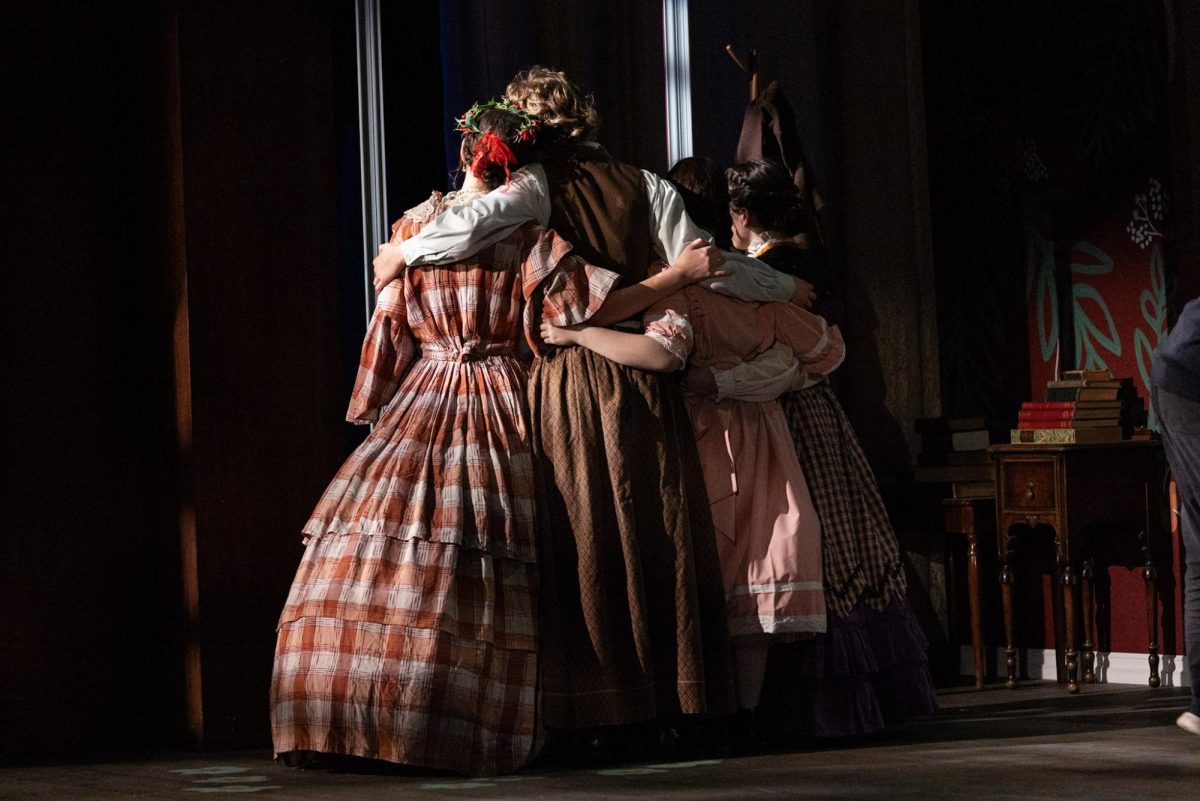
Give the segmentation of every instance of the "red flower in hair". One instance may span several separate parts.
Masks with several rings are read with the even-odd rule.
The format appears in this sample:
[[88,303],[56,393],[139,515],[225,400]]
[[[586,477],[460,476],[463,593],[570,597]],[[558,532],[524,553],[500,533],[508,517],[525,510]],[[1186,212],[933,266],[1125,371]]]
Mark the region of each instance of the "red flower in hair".
[[516,163],[516,157],[511,148],[504,140],[492,130],[484,132],[475,146],[471,162],[471,169],[477,176],[482,177],[488,167],[494,164],[502,166],[505,172],[507,182],[510,178],[511,167]]

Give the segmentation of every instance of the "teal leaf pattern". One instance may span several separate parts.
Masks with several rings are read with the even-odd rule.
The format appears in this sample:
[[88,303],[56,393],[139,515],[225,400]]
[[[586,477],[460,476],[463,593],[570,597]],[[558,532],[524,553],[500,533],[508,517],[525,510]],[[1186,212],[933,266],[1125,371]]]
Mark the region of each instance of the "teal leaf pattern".
[[1041,357],[1043,362],[1049,362],[1053,358],[1058,345],[1059,327],[1057,288],[1055,276],[1055,266],[1052,245],[1039,237],[1035,238],[1031,237],[1027,246],[1027,272],[1026,297],[1035,301],[1036,320]]
[[[1108,367],[1107,360],[1100,354],[1100,347],[1117,357],[1121,355],[1121,343],[1114,319],[1104,299],[1091,284],[1073,284],[1075,336],[1076,351],[1079,368],[1089,370],[1102,370]],[[1085,301],[1091,301],[1098,309],[1101,321],[1098,325],[1088,314],[1088,308]]]
[[[1150,263],[1149,267],[1150,289],[1143,291],[1140,296],[1140,307],[1146,326],[1145,330],[1140,326],[1136,327],[1133,336],[1136,357],[1139,373],[1146,388],[1151,386],[1151,372],[1153,351],[1157,348],[1166,332],[1166,296],[1163,257],[1161,243],[1155,242],[1150,252]],[[1152,430],[1157,430],[1157,423],[1153,408],[1149,408],[1148,425]]]
[[[1072,275],[1097,275],[1108,274],[1112,272],[1114,265],[1112,258],[1105,252],[1098,247],[1085,241],[1076,244],[1072,250],[1073,257],[1071,265]],[[1093,261],[1089,262],[1079,260],[1075,255],[1081,253],[1090,256]]]
[[[1092,284],[1073,279],[1072,292],[1077,368],[1091,370],[1108,369],[1108,363],[1101,350],[1119,358],[1122,351],[1121,340],[1113,317],[1105,300]],[[1086,261],[1074,257],[1071,266],[1072,276],[1092,276],[1112,273],[1113,261],[1107,253],[1089,242],[1080,242],[1073,248],[1073,253],[1091,257]],[[1094,318],[1088,311],[1095,312]]]

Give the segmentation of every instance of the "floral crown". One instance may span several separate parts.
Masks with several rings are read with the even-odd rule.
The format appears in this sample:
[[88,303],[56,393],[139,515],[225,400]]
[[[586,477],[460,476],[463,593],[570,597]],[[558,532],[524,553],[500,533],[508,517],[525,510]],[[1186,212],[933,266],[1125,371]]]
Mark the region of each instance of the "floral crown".
[[457,131],[461,133],[481,133],[477,120],[479,115],[486,110],[496,109],[511,113],[519,117],[521,122],[511,140],[513,144],[531,142],[537,135],[542,122],[539,117],[524,110],[520,106],[507,98],[502,98],[474,104],[465,114],[455,120]]

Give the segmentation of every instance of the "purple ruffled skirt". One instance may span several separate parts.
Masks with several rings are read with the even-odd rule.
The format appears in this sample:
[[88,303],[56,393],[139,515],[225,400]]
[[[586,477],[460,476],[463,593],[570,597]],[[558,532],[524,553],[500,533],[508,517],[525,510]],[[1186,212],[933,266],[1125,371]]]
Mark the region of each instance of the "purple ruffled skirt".
[[759,734],[769,737],[813,737],[830,738],[865,735],[913,718],[933,714],[938,707],[928,666],[928,642],[905,600],[897,597],[881,612],[859,602],[845,618],[830,614],[828,632],[805,641],[773,644],[770,649],[762,694],[754,717]]

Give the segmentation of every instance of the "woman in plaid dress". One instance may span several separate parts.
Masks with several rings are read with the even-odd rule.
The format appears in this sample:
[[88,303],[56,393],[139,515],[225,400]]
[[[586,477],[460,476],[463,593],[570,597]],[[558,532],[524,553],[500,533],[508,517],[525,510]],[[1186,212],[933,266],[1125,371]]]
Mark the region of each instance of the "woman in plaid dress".
[[[811,641],[773,646],[757,720],[764,731],[826,737],[858,735],[935,711],[936,703],[927,662],[927,641],[906,601],[906,581],[898,544],[869,464],[829,381],[802,374],[780,399],[821,522],[825,599],[829,612],[829,631]],[[818,243],[797,243],[803,220],[800,198],[788,170],[773,162],[755,161],[736,166],[726,173],[734,246],[787,274],[814,282],[819,296],[814,308],[835,324],[838,310],[825,254]],[[735,388],[739,382],[727,375],[716,384]]]
[[[351,422],[377,425],[339,470],[304,529],[306,549],[280,621],[271,695],[274,750],[292,765],[312,759],[313,753],[352,755],[470,774],[491,774],[515,771],[530,758],[534,745],[537,654],[533,479],[526,398],[527,369],[517,357],[523,301],[537,293],[549,318],[567,323],[586,319],[600,307],[616,276],[578,260],[565,240],[530,223],[472,257],[452,264],[412,269],[382,290],[368,331],[348,415]],[[462,191],[432,197],[393,226],[393,242],[408,238],[443,209],[467,202],[503,182],[536,129],[536,120],[503,104],[492,104],[463,117],[463,156],[470,169]]]

